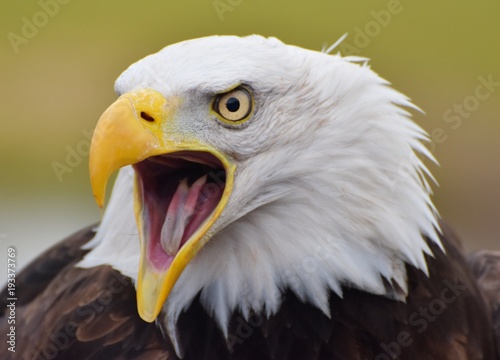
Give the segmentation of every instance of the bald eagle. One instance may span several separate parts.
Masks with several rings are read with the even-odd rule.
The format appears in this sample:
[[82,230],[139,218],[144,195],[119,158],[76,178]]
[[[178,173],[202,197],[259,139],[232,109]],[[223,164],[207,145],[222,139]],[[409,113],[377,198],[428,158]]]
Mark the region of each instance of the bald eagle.
[[[90,180],[97,203],[103,208],[107,181],[114,171],[120,170],[101,223],[79,231],[38,257],[17,277],[16,342],[15,354],[1,341],[2,356],[26,359],[297,359],[305,360],[361,359],[499,359],[500,253],[481,252],[466,260],[456,236],[440,219],[430,198],[432,177],[424,162],[435,159],[425,146],[426,133],[409,118],[414,105],[368,67],[366,59],[329,54],[286,45],[274,38],[215,36],[176,43],[131,65],[115,82],[118,99],[104,112],[95,129],[90,152]],[[6,311],[1,322],[1,334],[10,332]]]

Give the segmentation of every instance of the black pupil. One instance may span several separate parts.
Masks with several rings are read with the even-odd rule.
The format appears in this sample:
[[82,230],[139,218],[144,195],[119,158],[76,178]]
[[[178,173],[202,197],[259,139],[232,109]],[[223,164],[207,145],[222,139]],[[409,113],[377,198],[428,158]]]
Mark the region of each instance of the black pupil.
[[232,97],[228,99],[226,103],[226,108],[231,112],[237,112],[240,107],[240,103],[238,99],[234,97]]

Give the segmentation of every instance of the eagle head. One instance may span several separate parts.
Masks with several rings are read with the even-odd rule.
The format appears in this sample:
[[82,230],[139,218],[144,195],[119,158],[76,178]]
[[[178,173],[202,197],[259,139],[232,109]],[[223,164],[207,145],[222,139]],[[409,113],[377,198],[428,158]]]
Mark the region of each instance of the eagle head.
[[79,265],[85,267],[108,264],[132,278],[136,284],[139,315],[145,320],[164,323],[175,343],[175,321],[196,297],[225,333],[230,315],[237,310],[247,317],[255,311],[270,316],[278,310],[285,290],[292,291],[298,298],[315,306],[329,316],[329,295],[332,291],[342,297],[342,287],[347,286],[404,301],[407,291],[405,263],[426,271],[425,253],[432,254],[424,238],[439,243],[436,211],[430,199],[429,173],[422,159],[434,159],[422,143],[426,138],[426,133],[409,118],[408,108],[415,108],[405,96],[394,90],[368,66],[365,58],[332,55],[287,45],[274,38],[214,36],[174,44],[133,64],[117,78],[115,88],[119,98],[103,114],[97,125],[92,142],[90,158],[90,174],[93,191],[99,205],[103,207],[107,178],[121,168],[97,235],[88,246],[93,249]]

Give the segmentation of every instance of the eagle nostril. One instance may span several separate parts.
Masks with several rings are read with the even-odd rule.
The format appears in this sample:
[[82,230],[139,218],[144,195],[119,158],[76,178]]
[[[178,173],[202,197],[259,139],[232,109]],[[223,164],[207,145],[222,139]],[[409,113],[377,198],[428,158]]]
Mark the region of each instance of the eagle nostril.
[[140,114],[141,118],[149,122],[154,122],[155,120],[152,116],[145,112],[141,112]]

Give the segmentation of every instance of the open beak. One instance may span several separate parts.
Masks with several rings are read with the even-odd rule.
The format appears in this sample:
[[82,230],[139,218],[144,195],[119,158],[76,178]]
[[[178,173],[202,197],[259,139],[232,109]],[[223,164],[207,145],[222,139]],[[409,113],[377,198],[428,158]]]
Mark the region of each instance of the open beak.
[[225,207],[232,190],[235,166],[227,156],[193,136],[180,133],[179,128],[175,123],[175,115],[180,102],[177,98],[167,99],[154,90],[143,89],[122,95],[104,112],[97,125],[92,140],[90,154],[90,178],[94,196],[99,206],[103,208],[107,181],[112,173],[123,166],[132,165],[135,171],[134,188],[134,210],[141,240],[140,265],[137,284],[137,294],[138,312],[145,321],[150,322],[155,320],[174,285],[187,265],[213,234],[213,226]]

